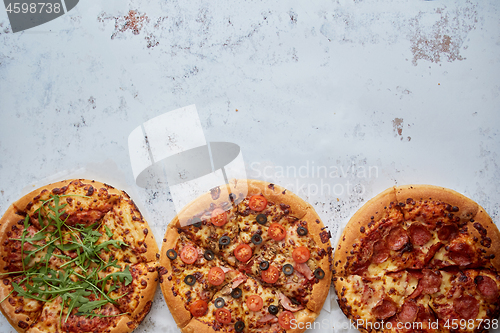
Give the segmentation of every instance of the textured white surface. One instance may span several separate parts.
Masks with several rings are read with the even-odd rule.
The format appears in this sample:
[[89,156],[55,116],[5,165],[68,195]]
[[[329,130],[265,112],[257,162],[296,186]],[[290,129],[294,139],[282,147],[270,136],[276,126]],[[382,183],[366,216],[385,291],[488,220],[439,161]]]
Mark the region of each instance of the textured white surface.
[[[366,200],[393,184],[428,183],[452,188],[481,203],[498,224],[500,189],[499,127],[500,115],[500,2],[496,0],[445,0],[441,1],[399,0],[277,1],[181,1],[98,0],[81,2],[69,14],[39,27],[12,34],[5,11],[0,9],[0,209],[2,213],[27,187],[60,172],[84,168],[100,180],[128,189],[148,219],[160,246],[166,224],[175,214],[167,185],[161,182],[146,190],[135,186],[126,143],[131,130],[159,114],[195,103],[207,141],[234,142],[241,147],[248,175],[286,186],[314,205],[334,235]],[[158,292],[153,309],[137,332],[176,332],[162,296]],[[341,318],[334,304],[333,314],[322,313],[326,328],[317,331],[333,332],[332,326]],[[0,332],[15,332],[4,319],[0,318]]]

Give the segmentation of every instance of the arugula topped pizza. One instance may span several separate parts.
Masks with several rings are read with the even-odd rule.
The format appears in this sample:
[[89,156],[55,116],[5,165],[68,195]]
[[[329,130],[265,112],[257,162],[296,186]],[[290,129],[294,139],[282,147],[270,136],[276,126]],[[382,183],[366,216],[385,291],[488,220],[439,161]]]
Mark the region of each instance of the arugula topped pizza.
[[169,308],[179,328],[184,332],[301,332],[311,325],[320,312],[330,287],[333,261],[329,233],[312,207],[294,194],[276,185],[257,180],[232,180],[228,185],[215,188],[186,206],[169,225],[162,246],[159,271],[161,288]]
[[68,332],[132,332],[149,312],[157,283],[157,246],[146,222],[134,203],[127,194],[108,185],[94,181],[76,179],[55,183],[33,191],[11,205],[0,221],[0,309],[15,329],[19,332],[33,333]]

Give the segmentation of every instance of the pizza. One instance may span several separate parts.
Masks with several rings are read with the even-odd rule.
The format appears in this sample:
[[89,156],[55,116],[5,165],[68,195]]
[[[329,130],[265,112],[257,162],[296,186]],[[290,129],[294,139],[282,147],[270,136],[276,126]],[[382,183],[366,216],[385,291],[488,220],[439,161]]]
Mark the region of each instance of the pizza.
[[361,332],[481,332],[498,328],[498,317],[500,313],[500,250],[500,232],[484,209],[472,200],[450,189],[427,185],[411,185],[390,188],[373,198],[354,214],[346,226],[334,254],[333,280],[340,308]]
[[0,220],[0,309],[12,326],[19,332],[33,333],[72,332],[78,333],[97,332],[124,333],[133,331],[149,312],[158,282],[158,248],[147,223],[130,197],[124,192],[102,183],[80,179],[74,179],[48,185],[31,192],[12,204]]
[[184,332],[301,332],[310,327],[321,310],[330,288],[333,260],[329,233],[312,207],[294,194],[278,185],[256,180],[232,180],[227,185],[216,187],[187,206],[168,225],[161,251],[159,272],[161,288],[167,304],[179,328]]

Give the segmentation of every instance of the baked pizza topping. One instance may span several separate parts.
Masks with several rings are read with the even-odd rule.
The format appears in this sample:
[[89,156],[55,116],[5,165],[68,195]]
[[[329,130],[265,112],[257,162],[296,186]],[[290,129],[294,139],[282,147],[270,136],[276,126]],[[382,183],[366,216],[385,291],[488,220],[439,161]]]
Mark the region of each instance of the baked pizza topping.
[[[365,323],[363,329],[373,328],[373,323],[391,323],[392,328],[378,324],[374,332],[415,332],[479,332],[487,329],[485,324],[497,319],[500,313],[500,263],[496,258],[499,254],[497,248],[492,248],[492,238],[500,242],[500,233],[484,210],[471,200],[451,190],[424,185],[389,189],[371,200],[356,213],[348,223],[335,253],[335,275],[333,279],[341,308],[348,318],[354,321],[361,319]],[[452,325],[453,321],[470,323],[466,325]]]

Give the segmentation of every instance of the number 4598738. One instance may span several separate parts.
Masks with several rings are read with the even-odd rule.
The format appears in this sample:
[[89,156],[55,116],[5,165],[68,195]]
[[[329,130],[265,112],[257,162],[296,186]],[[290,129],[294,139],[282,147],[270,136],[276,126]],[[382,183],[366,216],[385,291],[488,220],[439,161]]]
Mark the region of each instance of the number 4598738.
[[452,319],[445,322],[444,328],[451,329],[473,329],[481,326],[482,328],[487,330],[490,329],[499,329],[499,323],[498,319],[475,319],[477,320],[471,319],[467,320],[463,319],[457,320],[459,319]]
[[55,13],[60,13],[62,8],[60,3],[28,3],[22,2],[24,3],[9,3],[5,10],[10,14],[11,13],[17,14],[20,13],[29,13],[33,14],[38,13],[48,13],[46,14]]

